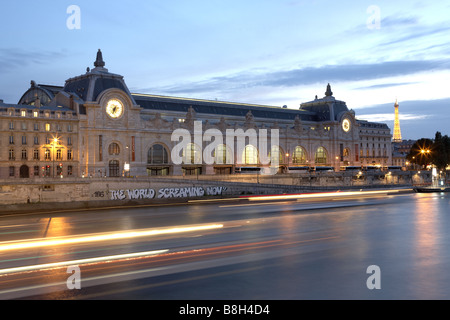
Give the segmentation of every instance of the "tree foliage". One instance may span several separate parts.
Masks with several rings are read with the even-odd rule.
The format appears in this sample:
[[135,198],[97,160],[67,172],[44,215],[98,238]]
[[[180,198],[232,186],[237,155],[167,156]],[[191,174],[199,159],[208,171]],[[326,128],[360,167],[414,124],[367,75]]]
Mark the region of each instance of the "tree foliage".
[[436,166],[438,170],[444,170],[450,163],[450,139],[447,135],[443,136],[440,132],[436,132],[434,141],[430,139],[424,138],[420,139],[415,142],[406,158],[409,162],[425,167],[432,164]]

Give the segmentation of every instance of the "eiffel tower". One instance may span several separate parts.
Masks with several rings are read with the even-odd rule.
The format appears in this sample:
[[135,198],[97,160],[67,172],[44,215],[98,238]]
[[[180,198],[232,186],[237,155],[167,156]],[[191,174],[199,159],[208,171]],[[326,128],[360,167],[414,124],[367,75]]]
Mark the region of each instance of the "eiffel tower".
[[399,116],[399,109],[398,111],[399,106],[397,100],[396,101],[394,106],[395,108],[395,114],[394,127],[393,142],[402,142],[402,138],[401,134]]

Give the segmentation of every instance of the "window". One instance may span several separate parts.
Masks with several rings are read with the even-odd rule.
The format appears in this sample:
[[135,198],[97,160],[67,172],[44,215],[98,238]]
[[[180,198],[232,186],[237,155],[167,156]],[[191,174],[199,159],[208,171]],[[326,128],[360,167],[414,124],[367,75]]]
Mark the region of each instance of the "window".
[[9,144],[12,145],[14,144],[14,136],[10,135],[12,136],[9,136]]
[[323,147],[319,147],[316,151],[315,156],[315,163],[318,164],[326,164],[327,162],[327,155],[326,151]]
[[67,140],[67,145],[72,145],[72,137],[68,137]]
[[45,131],[49,132],[51,128],[49,123],[46,123],[45,126]]
[[14,149],[9,149],[9,160],[15,160],[15,154]]
[[22,136],[22,145],[26,145],[27,143],[27,141],[26,136]]
[[67,130],[68,132],[72,132],[72,124],[67,124]]
[[232,157],[231,152],[227,147],[225,144],[219,144],[214,151],[214,155],[215,163],[218,164],[227,164],[232,162]]
[[109,154],[110,155],[119,155],[120,153],[120,149],[118,144],[116,143],[112,143],[109,146],[108,150]]
[[33,175],[35,176],[39,176],[39,166],[34,166],[34,170]]
[[27,151],[26,149],[22,149],[21,158],[23,160],[27,160]]
[[57,169],[56,175],[59,176],[63,175],[62,174],[63,168],[62,164],[58,164],[60,165],[57,165],[56,169]]
[[72,151],[73,150],[69,149],[67,151],[67,160],[72,160]]
[[293,157],[293,164],[305,164],[306,162],[306,152],[304,148],[300,146],[296,146],[294,150]]
[[38,116],[38,111],[33,111],[33,117],[37,118]]
[[27,123],[26,122],[22,122],[21,125],[22,130],[27,130]]
[[61,149],[57,149],[56,154],[56,160],[62,160],[62,151]]
[[39,131],[39,123],[34,123],[34,125],[33,126],[35,131]]
[[[275,145],[271,147],[271,152],[270,150],[269,156],[271,164],[275,164],[277,161],[278,158],[278,164],[281,164],[283,161],[283,155],[282,151],[279,146],[278,146]],[[287,158],[286,160],[288,160]]]
[[10,130],[14,130],[14,122],[11,121],[9,124],[9,128]]
[[68,176],[72,176],[73,174],[73,168],[70,164],[68,167],[67,165],[67,174]]
[[243,164],[257,164],[258,162],[258,152],[257,148],[252,145],[248,145],[244,148],[243,155]]
[[191,143],[187,145],[187,147],[182,150],[183,154],[182,158],[184,163],[187,164],[201,164],[202,156],[200,147],[193,143]]
[[45,155],[44,159],[47,160],[51,160],[51,156],[50,149],[46,148],[48,149],[45,149],[44,155]]
[[155,144],[149,149],[148,154],[148,164],[168,164],[169,160],[168,159],[168,153],[164,146],[160,144]]
[[39,137],[38,136],[34,136],[34,145],[38,145],[39,143]]
[[14,177],[15,175],[15,168],[14,166],[10,166],[9,169],[9,175],[10,177]]
[[39,149],[34,149],[33,154],[33,160],[39,160],[40,156],[39,153]]
[[120,175],[119,161],[115,160],[113,160],[109,162],[109,176],[112,177],[119,177]]

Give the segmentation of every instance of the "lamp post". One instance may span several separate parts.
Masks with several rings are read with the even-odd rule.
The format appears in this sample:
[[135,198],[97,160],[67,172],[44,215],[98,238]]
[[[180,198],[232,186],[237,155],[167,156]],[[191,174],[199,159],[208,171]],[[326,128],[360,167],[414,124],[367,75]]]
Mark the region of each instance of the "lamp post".
[[55,178],[55,163],[56,153],[55,155],[56,146],[55,146],[58,142],[58,138],[56,137],[54,137],[51,144],[53,149],[53,154],[52,161],[53,159],[52,168],[52,177]]
[[286,173],[288,173],[289,167],[289,158],[290,154],[288,153],[285,154],[286,158]]

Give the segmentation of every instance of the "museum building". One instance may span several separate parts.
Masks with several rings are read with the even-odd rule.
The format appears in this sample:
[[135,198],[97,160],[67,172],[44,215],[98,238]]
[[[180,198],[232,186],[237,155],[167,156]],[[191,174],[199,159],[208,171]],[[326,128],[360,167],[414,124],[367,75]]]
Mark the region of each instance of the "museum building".
[[[0,100],[0,179],[51,177],[65,178],[76,177],[114,177],[129,176],[230,174],[250,172],[257,172],[270,165],[262,161],[259,146],[247,143],[239,155],[235,153],[236,145],[227,145],[225,137],[227,130],[279,129],[278,144],[268,146],[268,158],[277,164],[279,173],[293,173],[302,172],[306,169],[332,167],[337,171],[344,166],[389,166],[392,160],[391,131],[386,124],[356,119],[354,110],[349,110],[345,102],[336,100],[329,84],[326,89],[325,96],[301,104],[299,109],[251,104],[131,93],[125,83],[123,76],[110,73],[106,67],[99,49],[93,69],[87,69],[86,73],[66,80],[64,86],[41,85],[31,81],[31,85],[16,104],[8,104]],[[202,134],[209,129],[218,129],[224,136],[224,143],[216,146],[212,153],[213,163],[205,163],[202,159],[202,154],[208,142],[193,139],[181,152],[182,163],[172,161],[172,149],[179,143],[172,140],[173,131],[184,128],[194,135],[195,123],[201,123]]]

